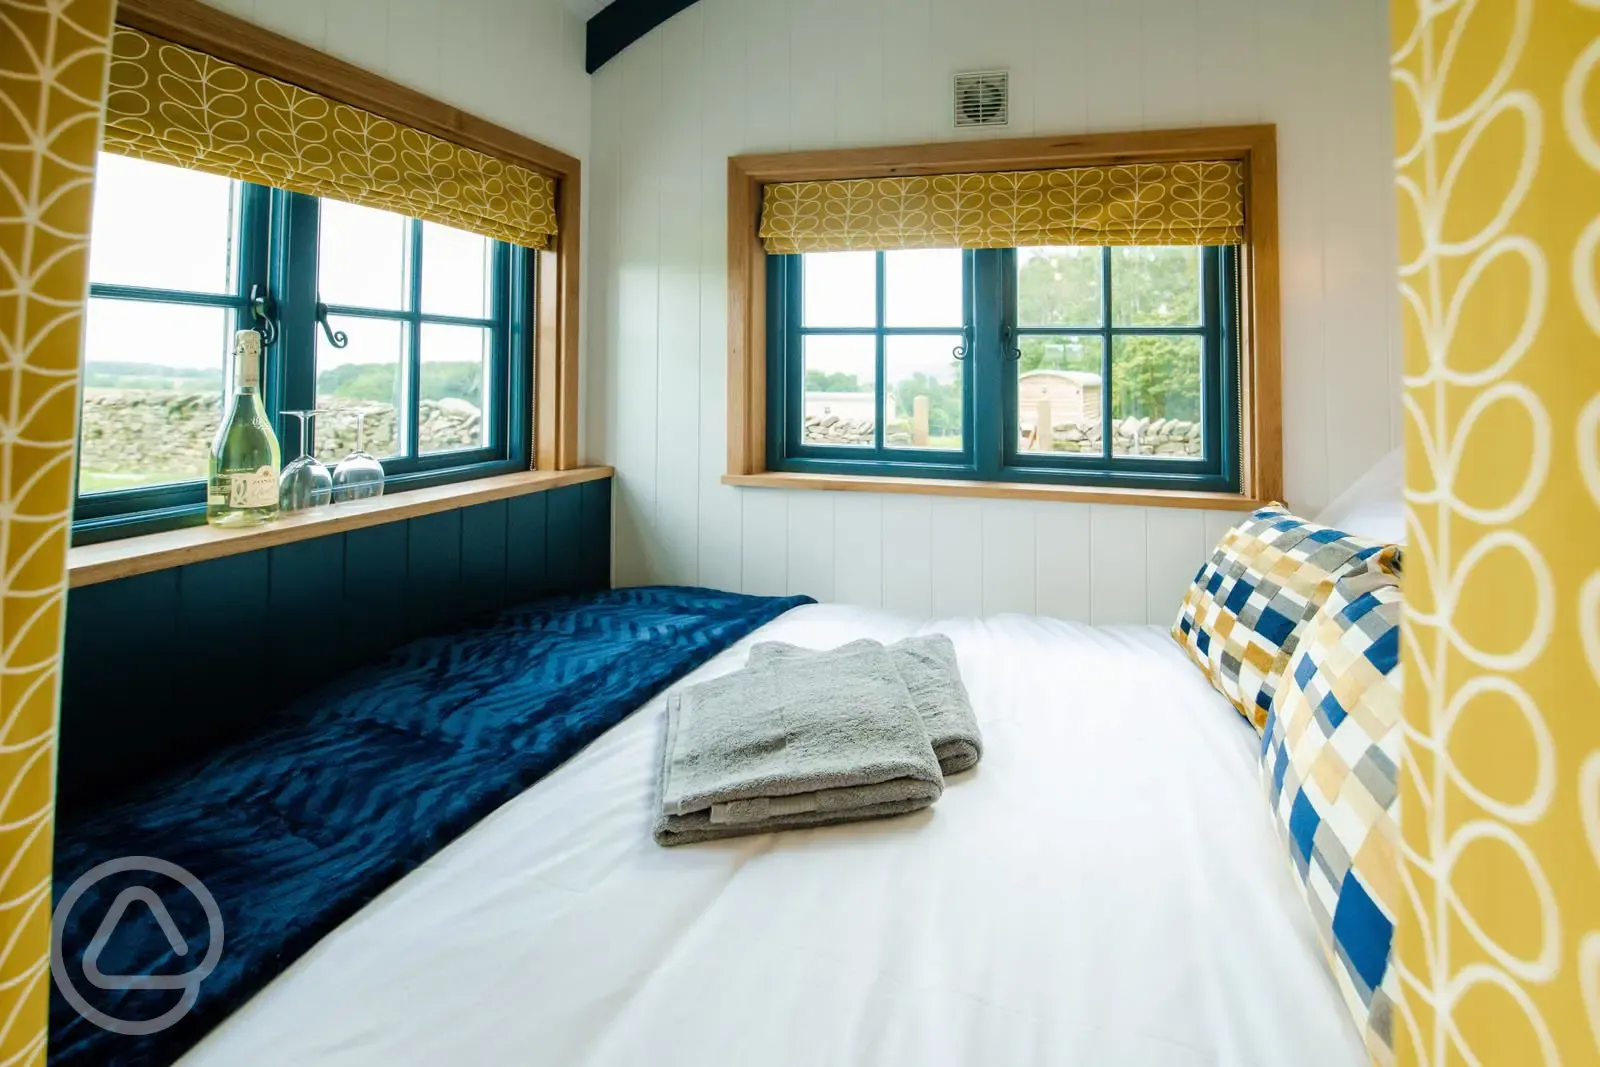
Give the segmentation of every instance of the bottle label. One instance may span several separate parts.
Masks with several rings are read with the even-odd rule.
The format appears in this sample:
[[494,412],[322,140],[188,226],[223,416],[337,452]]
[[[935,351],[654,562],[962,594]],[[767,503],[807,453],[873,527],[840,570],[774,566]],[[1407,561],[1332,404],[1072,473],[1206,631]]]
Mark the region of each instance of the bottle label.
[[256,508],[273,506],[278,500],[277,478],[270,467],[264,466],[253,472],[229,474],[229,489],[228,506],[234,508]]

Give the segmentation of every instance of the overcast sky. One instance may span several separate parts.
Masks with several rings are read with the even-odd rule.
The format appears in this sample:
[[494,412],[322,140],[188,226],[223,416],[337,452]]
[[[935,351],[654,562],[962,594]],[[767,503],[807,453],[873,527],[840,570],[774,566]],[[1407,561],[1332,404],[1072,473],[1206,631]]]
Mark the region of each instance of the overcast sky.
[[[239,183],[226,178],[111,154],[99,155],[90,256],[90,281],[218,294],[234,291],[232,239]],[[191,369],[221,368],[231,351],[232,316],[222,309],[95,298],[90,305],[85,355],[88,363],[146,362]],[[323,302],[389,309],[402,309],[407,298],[404,275],[409,221],[396,214],[325,200],[322,210],[319,280]],[[426,313],[488,318],[486,299],[491,242],[481,236],[425,223],[422,306]],[[399,362],[403,349],[400,323],[348,318],[332,323],[350,335],[349,348],[333,351],[319,335],[320,369],[346,363]],[[481,361],[484,357],[484,332],[470,327],[429,325],[422,330],[425,361]]]

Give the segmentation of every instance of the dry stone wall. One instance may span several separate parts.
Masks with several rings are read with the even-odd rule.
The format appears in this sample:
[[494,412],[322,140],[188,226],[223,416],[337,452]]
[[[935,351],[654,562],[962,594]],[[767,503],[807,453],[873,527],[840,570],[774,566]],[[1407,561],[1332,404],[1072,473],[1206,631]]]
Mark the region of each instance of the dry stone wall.
[[[1202,453],[1202,431],[1200,423],[1174,419],[1130,418],[1113,423],[1113,454],[1185,457],[1199,457]],[[1052,429],[1052,451],[1099,454],[1102,450],[1102,428],[1098,421],[1085,426],[1073,423],[1058,424]]]
[[[84,398],[81,437],[82,469],[110,473],[152,472],[203,477],[211,445],[224,411],[220,394],[139,390],[88,389]],[[331,413],[318,416],[316,430],[319,457],[339,459],[355,448],[357,430],[353,410],[366,411],[366,449],[379,457],[396,453],[398,420],[394,406],[368,401],[340,399],[325,402]],[[465,400],[447,398],[439,401],[425,400],[420,403],[419,442],[424,453],[481,446],[482,423],[480,409]]]
[[[1120,455],[1199,457],[1203,450],[1201,423],[1186,420],[1130,418],[1113,423],[1113,454]],[[830,415],[823,417],[807,416],[804,426],[804,439],[807,444],[834,445],[873,445],[875,424],[870,420],[849,420]],[[1052,428],[1051,450],[1057,452],[1099,454],[1102,450],[1102,429],[1099,421],[1087,424],[1061,423]],[[886,435],[886,445],[911,445],[911,434],[903,430],[904,424],[891,424]]]

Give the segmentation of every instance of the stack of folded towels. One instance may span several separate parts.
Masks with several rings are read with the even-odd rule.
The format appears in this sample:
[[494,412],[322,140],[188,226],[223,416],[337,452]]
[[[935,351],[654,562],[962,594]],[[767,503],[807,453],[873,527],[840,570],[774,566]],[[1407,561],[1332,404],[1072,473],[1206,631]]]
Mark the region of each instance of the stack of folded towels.
[[971,769],[981,756],[981,737],[949,637],[930,634],[886,646],[866,639],[823,652],[772,641],[753,645],[747,668],[670,695],[655,835],[659,844],[672,845],[907,813],[929,806],[943,793],[944,777]]

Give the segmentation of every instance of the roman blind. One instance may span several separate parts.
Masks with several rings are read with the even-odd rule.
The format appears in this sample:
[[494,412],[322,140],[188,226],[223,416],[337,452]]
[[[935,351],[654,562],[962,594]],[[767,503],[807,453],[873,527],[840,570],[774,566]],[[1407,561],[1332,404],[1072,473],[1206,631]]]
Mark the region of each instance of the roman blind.
[[1042,170],[777,183],[764,186],[760,235],[769,254],[909,248],[1002,248],[1031,246],[1222,245],[1242,243],[1245,235],[1244,166],[1238,159],[1095,166]]
[[187,167],[281,188],[392,211],[538,249],[549,248],[556,229],[554,180],[544,174],[450,142],[295,86],[120,25],[114,31],[104,143],[105,151]]

